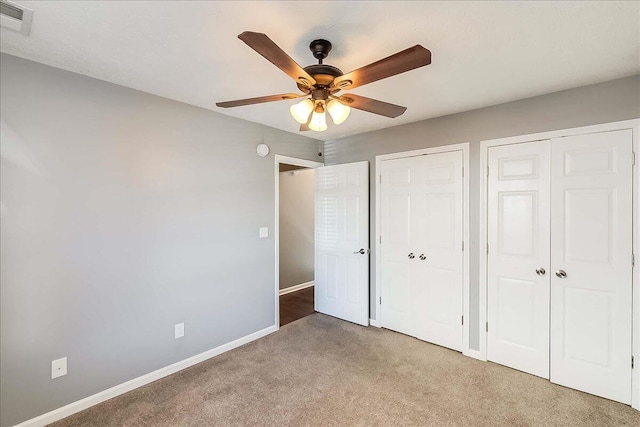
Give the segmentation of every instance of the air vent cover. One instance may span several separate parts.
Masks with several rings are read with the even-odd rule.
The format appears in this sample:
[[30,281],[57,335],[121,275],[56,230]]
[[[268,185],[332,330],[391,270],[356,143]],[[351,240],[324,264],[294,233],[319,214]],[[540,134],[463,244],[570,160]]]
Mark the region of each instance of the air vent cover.
[[6,0],[0,0],[0,27],[6,28],[15,31],[19,32],[25,35],[29,35],[33,13],[33,11],[24,7],[8,1]]
[[0,4],[0,14],[8,16],[22,21],[24,12],[23,10],[13,5],[3,1]]

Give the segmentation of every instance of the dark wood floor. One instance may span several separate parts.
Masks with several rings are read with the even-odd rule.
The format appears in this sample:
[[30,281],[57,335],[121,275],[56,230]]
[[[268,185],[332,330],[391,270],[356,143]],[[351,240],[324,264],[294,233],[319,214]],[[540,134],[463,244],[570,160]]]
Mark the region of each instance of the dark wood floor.
[[280,326],[282,326],[314,313],[314,286],[280,296]]

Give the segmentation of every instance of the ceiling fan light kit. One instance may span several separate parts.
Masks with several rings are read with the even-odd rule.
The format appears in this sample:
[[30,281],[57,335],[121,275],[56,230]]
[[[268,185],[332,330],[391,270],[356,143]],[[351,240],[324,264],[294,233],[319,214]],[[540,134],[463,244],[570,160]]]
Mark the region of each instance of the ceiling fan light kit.
[[313,102],[309,99],[305,99],[298,103],[291,106],[290,108],[290,112],[292,116],[298,123],[303,124],[307,122],[310,114],[314,111],[314,106]]
[[324,107],[322,103],[318,102],[311,116],[308,126],[310,130],[321,132],[327,130],[327,125]]
[[333,47],[329,41],[322,39],[313,40],[308,47],[319,63],[302,68],[263,33],[243,32],[237,37],[296,81],[297,86],[302,94],[283,94],[216,103],[217,107],[228,108],[289,99],[306,98],[290,107],[291,116],[300,124],[300,131],[311,130],[321,132],[328,129],[326,115],[328,111],[334,124],[339,125],[347,119],[352,108],[358,109],[391,118],[397,117],[407,111],[404,107],[353,94],[337,95],[340,90],[351,89],[424,66],[431,64],[431,52],[419,44],[383,59],[346,74],[336,67],[323,63]]
[[351,108],[343,104],[337,100],[332,100],[327,103],[327,110],[331,116],[334,124],[338,125],[344,122],[348,117],[350,113]]

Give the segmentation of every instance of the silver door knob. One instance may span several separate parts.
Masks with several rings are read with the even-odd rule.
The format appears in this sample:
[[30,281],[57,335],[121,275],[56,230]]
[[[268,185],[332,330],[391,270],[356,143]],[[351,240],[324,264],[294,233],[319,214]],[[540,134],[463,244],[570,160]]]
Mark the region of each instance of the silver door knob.
[[546,274],[546,270],[544,268],[540,267],[535,270],[537,275],[542,276]]
[[411,252],[408,256],[409,259],[414,259],[415,257],[416,256],[412,253]]
[[363,254],[368,253],[366,252],[368,251],[363,248],[362,248],[358,251],[354,252],[354,254]]
[[563,270],[559,270],[555,273],[557,277],[563,279],[567,277],[567,273]]
[[422,254],[419,256],[420,260],[426,260],[426,256],[423,254]]

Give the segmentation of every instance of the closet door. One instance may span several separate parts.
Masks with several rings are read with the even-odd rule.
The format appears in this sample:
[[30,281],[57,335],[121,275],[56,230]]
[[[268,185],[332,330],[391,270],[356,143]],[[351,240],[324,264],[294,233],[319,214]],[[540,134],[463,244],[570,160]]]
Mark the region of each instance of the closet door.
[[414,336],[420,339],[460,351],[462,346],[463,270],[463,203],[462,152],[451,152],[391,160],[382,162],[381,212],[382,242],[379,257],[381,268],[381,325],[386,328]]
[[410,335],[415,335],[414,315],[412,311],[412,298],[415,291],[412,287],[415,273],[412,269],[415,263],[415,230],[413,226],[414,218],[412,209],[413,203],[413,190],[417,165],[415,157],[383,161],[381,173],[383,180],[381,195],[381,234],[383,238],[379,260],[381,264],[381,298],[383,302],[380,322],[383,327]]
[[488,313],[487,358],[491,361],[549,379],[549,286],[551,273],[549,269],[550,251],[550,141],[541,141],[489,148],[488,207]]
[[462,351],[463,271],[463,176],[462,167],[463,157],[460,151],[416,157],[417,164],[412,199],[413,228],[415,233],[413,249],[416,256],[413,260],[412,299],[416,337],[423,340],[459,351]]
[[552,139],[552,181],[551,336],[551,380],[559,384],[628,404],[631,400],[632,253],[632,141],[631,130],[616,131]]

